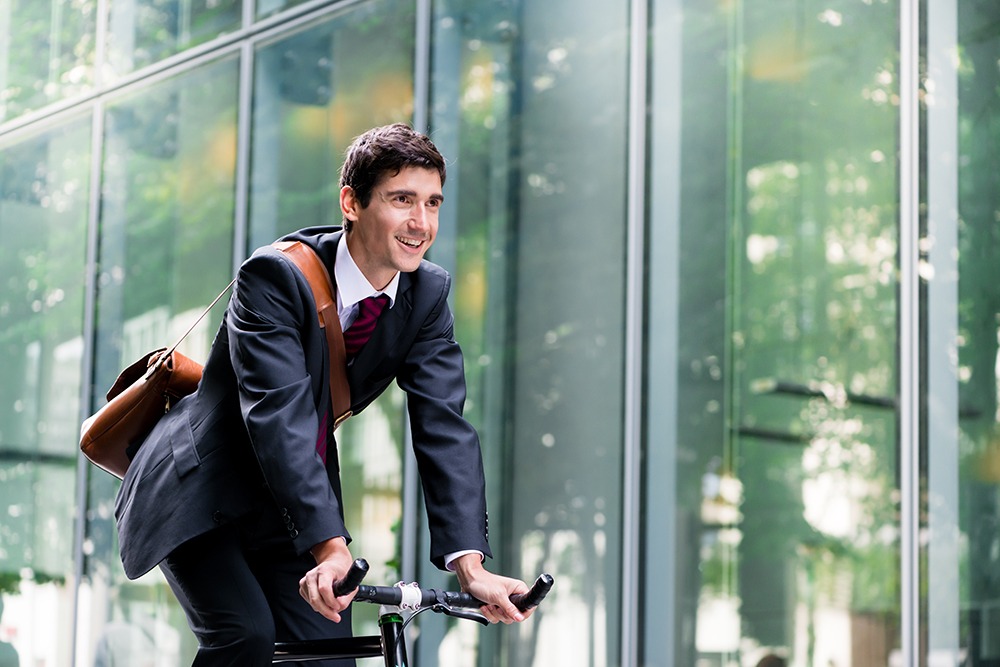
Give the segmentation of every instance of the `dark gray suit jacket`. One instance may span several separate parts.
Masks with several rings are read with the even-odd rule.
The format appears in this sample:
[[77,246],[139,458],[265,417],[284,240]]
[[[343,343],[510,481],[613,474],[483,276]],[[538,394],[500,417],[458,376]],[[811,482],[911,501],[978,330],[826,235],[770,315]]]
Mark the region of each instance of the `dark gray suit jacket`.
[[[149,571],[181,543],[241,516],[264,497],[272,501],[284,517],[290,539],[299,554],[327,538],[348,534],[342,514],[336,448],[330,449],[326,468],[316,451],[318,428],[329,403],[328,350],[308,283],[289,258],[270,246],[260,249],[241,266],[232,297],[206,363],[203,378],[196,393],[179,401],[160,421],[138,451],[124,479],[115,506],[122,560],[127,577],[135,578]],[[473,548],[489,555],[483,469],[477,432],[462,416],[465,393],[463,358],[453,335],[453,316],[446,301],[451,279],[442,268],[425,261],[416,272],[401,274],[395,305],[383,313],[371,338],[347,369],[354,414],[359,413],[395,380],[406,393],[414,448],[424,492],[431,535],[431,560],[441,568],[445,554]],[[284,239],[304,241],[318,252],[332,276],[340,227],[319,227],[301,230]]]

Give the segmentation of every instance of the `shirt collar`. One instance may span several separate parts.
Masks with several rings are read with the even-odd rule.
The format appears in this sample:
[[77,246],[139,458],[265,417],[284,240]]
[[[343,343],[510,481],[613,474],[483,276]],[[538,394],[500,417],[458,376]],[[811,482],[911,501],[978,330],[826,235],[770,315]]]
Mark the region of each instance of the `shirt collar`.
[[334,268],[334,276],[337,287],[338,306],[341,310],[349,308],[368,297],[383,294],[389,297],[389,308],[393,306],[395,302],[399,283],[399,272],[397,272],[384,290],[377,290],[370,284],[353,259],[349,251],[346,239],[347,235],[345,231],[338,242],[336,260]]

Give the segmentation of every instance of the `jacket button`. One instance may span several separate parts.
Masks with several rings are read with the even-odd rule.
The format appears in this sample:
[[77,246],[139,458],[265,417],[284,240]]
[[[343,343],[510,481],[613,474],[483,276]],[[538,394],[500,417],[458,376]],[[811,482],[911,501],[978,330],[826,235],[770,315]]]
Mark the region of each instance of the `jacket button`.
[[290,538],[294,539],[299,533],[300,532],[293,528],[289,531]]
[[212,516],[212,520],[217,524],[221,524],[223,516],[221,511],[215,511]]

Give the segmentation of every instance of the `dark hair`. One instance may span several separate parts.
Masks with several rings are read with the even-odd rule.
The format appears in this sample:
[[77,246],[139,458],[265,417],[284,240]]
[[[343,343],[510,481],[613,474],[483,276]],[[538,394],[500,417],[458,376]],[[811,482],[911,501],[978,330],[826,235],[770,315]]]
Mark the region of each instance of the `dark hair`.
[[785,659],[774,654],[769,654],[765,656],[757,663],[756,667],[786,667],[787,663]]
[[[401,123],[372,128],[356,138],[347,149],[341,170],[340,187],[350,186],[363,209],[369,205],[375,186],[387,175],[397,175],[403,167],[419,167],[438,171],[443,186],[446,176],[445,160],[429,138]],[[350,221],[344,220],[345,229],[350,229]]]

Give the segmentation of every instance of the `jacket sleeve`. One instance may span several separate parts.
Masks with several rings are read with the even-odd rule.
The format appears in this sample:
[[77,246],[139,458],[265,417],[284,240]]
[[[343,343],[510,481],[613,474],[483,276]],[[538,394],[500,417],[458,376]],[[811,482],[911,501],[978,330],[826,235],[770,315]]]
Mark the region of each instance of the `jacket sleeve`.
[[301,553],[322,541],[339,535],[349,539],[339,501],[330,483],[325,465],[316,448],[321,416],[317,409],[317,395],[324,396],[322,379],[326,377],[326,353],[309,286],[298,270],[278,251],[266,247],[253,255],[241,268],[227,319],[231,361],[237,378],[241,411],[257,461],[297,551]]
[[443,569],[445,555],[464,550],[478,550],[490,557],[483,465],[478,434],[472,425],[463,417],[466,389],[463,356],[453,334],[454,318],[446,301],[451,279],[446,277],[407,357],[396,381],[406,393],[414,449],[423,489],[431,536],[431,561]]

